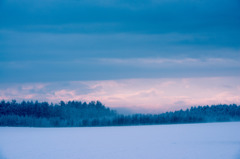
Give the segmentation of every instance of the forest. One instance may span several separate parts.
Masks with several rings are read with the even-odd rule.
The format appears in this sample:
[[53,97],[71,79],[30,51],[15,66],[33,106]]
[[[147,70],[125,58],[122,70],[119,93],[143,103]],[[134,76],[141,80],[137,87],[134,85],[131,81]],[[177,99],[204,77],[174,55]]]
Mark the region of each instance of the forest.
[[16,100],[8,101],[2,100],[0,104],[0,126],[15,126],[38,127],[78,127],[101,126],[114,126],[137,125],[169,124],[186,123],[220,122],[236,121],[240,121],[240,106],[235,104],[231,104],[229,105],[223,104],[208,106],[195,106],[185,110],[180,110],[176,111],[157,114],[140,114],[124,115],[117,113],[118,112],[107,107],[98,101],[93,101],[88,103],[79,101],[71,101],[65,102],[61,101],[59,104],[55,104],[46,102],[30,101],[23,101],[18,103]]

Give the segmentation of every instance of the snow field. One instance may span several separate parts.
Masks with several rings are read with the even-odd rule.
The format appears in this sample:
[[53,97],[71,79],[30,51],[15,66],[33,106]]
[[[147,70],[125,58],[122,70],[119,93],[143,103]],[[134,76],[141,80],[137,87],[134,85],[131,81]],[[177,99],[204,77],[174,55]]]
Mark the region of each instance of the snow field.
[[187,124],[169,125],[139,126],[107,127],[71,128],[44,128],[0,127],[0,159],[240,159],[240,122],[230,122],[228,123]]

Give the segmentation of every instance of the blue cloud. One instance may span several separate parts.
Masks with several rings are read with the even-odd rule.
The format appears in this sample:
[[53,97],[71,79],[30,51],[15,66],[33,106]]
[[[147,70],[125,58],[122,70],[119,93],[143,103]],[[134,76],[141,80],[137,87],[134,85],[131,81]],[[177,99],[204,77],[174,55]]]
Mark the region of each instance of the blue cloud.
[[114,79],[112,80],[131,78],[172,78],[201,77],[232,76],[239,76],[240,66],[238,62],[240,60],[224,59],[201,59],[203,60],[195,59],[171,59],[143,58],[137,59],[133,58],[121,59],[96,59],[88,59],[64,61],[30,61],[8,62],[1,62],[0,64],[2,72],[2,77],[0,81],[4,83],[15,82],[35,82],[74,81],[105,80]]
[[[113,32],[153,33],[180,32],[200,32],[219,31],[231,29],[238,30],[240,23],[239,1],[236,0],[230,1],[223,0],[219,1],[206,1],[208,0],[200,1],[197,0],[193,1],[165,1],[161,2],[153,1],[141,1],[137,2],[121,1],[115,1],[107,3],[101,3],[97,1],[86,2],[82,1],[40,1],[42,2],[25,0],[26,1],[5,1],[2,3],[0,16],[1,20],[1,28],[17,30],[24,30],[58,32],[79,32],[84,33],[89,32],[94,33],[98,32],[102,33]],[[96,24],[97,23],[103,24],[103,25],[92,27],[85,29],[86,25]],[[77,24],[81,25],[78,27],[73,27]],[[63,25],[63,28],[59,28],[59,25]]]
[[122,64],[102,64],[94,59],[125,59],[130,60],[140,58],[153,58],[180,59],[193,58],[199,60],[203,59],[216,58],[235,60],[240,60],[240,41],[238,40],[240,36],[240,2],[237,0],[230,1],[224,0],[214,0],[210,1],[206,0],[165,0],[161,1],[151,0],[128,1],[124,0],[91,1],[63,0],[44,0],[40,2],[36,0],[2,0],[0,6],[0,82],[22,82],[41,81],[94,80],[107,79],[130,78],[180,77],[191,76],[231,76],[239,73],[239,67],[226,63],[215,66],[202,67],[192,64],[193,67],[181,67],[177,64],[167,65],[158,68],[145,65],[142,67],[131,66]]

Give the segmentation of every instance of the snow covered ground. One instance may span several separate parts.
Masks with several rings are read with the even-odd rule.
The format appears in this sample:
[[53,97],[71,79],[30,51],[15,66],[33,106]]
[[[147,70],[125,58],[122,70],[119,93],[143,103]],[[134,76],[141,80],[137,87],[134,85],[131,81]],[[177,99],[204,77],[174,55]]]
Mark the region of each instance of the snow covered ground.
[[233,122],[229,123],[218,123],[196,124],[163,125],[151,126],[108,127],[76,128],[22,128],[0,127],[0,158],[3,159],[161,159],[240,159],[240,122]]

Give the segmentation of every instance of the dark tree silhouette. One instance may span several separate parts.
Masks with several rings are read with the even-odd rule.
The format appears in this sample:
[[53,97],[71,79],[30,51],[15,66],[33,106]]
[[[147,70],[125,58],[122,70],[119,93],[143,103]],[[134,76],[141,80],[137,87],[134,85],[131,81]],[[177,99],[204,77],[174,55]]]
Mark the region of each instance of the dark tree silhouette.
[[0,126],[25,126],[48,127],[64,127],[97,126],[106,126],[129,125],[163,124],[184,123],[214,122],[231,121],[240,121],[240,107],[235,104],[227,105],[218,104],[220,105],[191,107],[190,109],[176,111],[172,112],[168,112],[159,114],[136,114],[124,116],[124,115],[117,114],[117,112],[106,107],[102,103],[98,101],[94,102],[94,101],[88,103],[79,101],[69,101],[66,103],[62,101],[58,104],[50,104],[46,102],[30,101],[22,101],[21,103],[17,103],[16,100],[12,100],[11,102],[2,100],[0,103]]

